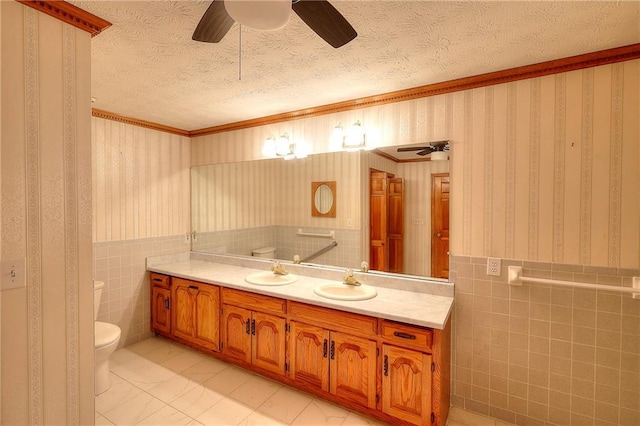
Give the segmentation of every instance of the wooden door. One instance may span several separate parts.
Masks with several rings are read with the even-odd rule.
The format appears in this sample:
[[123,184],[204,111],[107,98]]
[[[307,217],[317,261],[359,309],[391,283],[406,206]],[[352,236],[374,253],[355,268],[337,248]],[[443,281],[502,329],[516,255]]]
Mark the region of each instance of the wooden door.
[[252,322],[252,356],[251,361],[256,366],[271,371],[275,373],[284,375],[285,371],[285,319],[271,315],[258,312],[254,312]]
[[432,383],[431,376],[431,356],[420,352],[396,347],[389,345],[383,345],[382,407],[382,411],[398,418],[417,425],[431,425],[431,387]]
[[308,386],[326,391],[329,391],[329,361],[328,357],[329,343],[329,332],[325,329],[293,321],[290,324],[289,352],[290,362],[290,377],[294,380]]
[[222,352],[226,355],[243,361],[247,363],[251,363],[251,318],[252,312],[249,310],[229,305],[223,305],[223,311],[221,325]]
[[372,172],[370,176],[370,249],[369,264],[371,269],[382,271],[386,271],[388,267],[388,252],[385,247],[387,239],[387,213],[388,209],[387,204],[388,200],[387,193],[387,174],[380,172]]
[[189,287],[190,281],[174,277],[173,282],[171,297],[173,304],[172,326],[174,336],[189,341],[193,341],[194,331],[194,299]]
[[170,297],[171,291],[167,288],[154,285],[152,287],[151,320],[152,322],[151,327],[153,331],[162,334],[170,334],[171,332]]
[[195,309],[194,307],[195,322],[194,333],[195,343],[203,347],[211,350],[218,351],[219,347],[219,318],[220,306],[219,287],[203,284],[189,286],[194,296]]
[[402,178],[388,178],[388,200],[387,221],[388,219],[387,232],[388,264],[387,272],[404,273],[403,247],[404,243],[404,183]]
[[438,278],[449,278],[449,173],[444,174],[432,174],[432,210],[431,215],[432,219],[431,228],[431,276]]
[[340,397],[375,409],[376,401],[376,342],[369,340],[337,332],[331,332],[330,355],[330,392]]

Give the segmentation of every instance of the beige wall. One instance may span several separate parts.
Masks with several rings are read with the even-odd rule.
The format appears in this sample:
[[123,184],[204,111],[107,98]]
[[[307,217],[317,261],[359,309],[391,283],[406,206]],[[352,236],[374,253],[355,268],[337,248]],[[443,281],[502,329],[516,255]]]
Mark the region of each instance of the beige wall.
[[[279,225],[336,228],[360,228],[361,207],[358,202],[360,195],[360,163],[359,156],[346,153],[335,153],[331,155],[318,155],[296,160],[288,161],[277,159],[259,161],[231,163],[194,168],[192,175],[194,193],[192,202],[198,206],[193,210],[200,213],[194,217],[192,227],[198,232],[206,232]],[[311,183],[315,181],[336,181],[337,198],[336,203],[336,218],[319,218],[311,216]]]
[[638,155],[640,100],[638,93],[640,62],[636,60],[470,91],[455,95],[454,112],[462,117],[454,138],[452,253],[476,256],[491,256],[551,262],[601,266],[636,268],[640,265],[640,181]]
[[26,287],[4,291],[1,299],[2,353],[2,424],[92,424],[94,417],[93,353],[91,240],[90,47],[90,35],[18,3],[2,1],[0,5],[2,12],[2,137],[1,141],[2,259],[26,258]]
[[190,153],[189,138],[93,117],[91,127],[93,151],[93,242],[116,241],[169,236],[189,233],[190,229],[190,179],[189,175]]

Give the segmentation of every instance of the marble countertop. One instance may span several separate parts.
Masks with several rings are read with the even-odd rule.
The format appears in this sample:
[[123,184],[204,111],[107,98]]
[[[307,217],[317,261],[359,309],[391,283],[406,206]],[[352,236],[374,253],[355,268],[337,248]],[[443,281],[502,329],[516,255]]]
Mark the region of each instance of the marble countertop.
[[246,291],[310,304],[339,310],[393,320],[420,326],[443,329],[452,309],[453,297],[376,286],[378,295],[372,299],[359,301],[342,301],[324,298],[315,294],[313,290],[317,285],[328,282],[328,279],[296,274],[298,278],[295,283],[279,286],[263,286],[250,284],[244,279],[247,275],[265,270],[192,259],[149,265],[147,270],[172,276]]

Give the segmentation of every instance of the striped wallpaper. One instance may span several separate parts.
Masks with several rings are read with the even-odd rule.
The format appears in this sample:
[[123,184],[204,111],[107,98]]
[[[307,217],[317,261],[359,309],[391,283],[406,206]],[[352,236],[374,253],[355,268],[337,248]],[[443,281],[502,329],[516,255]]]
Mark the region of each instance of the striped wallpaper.
[[336,124],[361,120],[373,142],[395,145],[450,139],[452,144],[451,163],[451,254],[468,256],[512,258],[538,261],[634,268],[640,264],[640,150],[639,145],[640,87],[640,60],[626,62],[482,88],[242,130],[199,137],[192,139],[191,166],[259,159],[262,141],[272,134],[288,133],[311,144],[315,152],[326,152],[331,131]]
[[94,422],[94,356],[93,297],[91,255],[91,224],[90,77],[90,34],[19,3],[0,1],[0,17],[2,29],[2,86],[0,202],[2,209],[0,217],[0,255],[3,261],[23,259],[25,286],[3,291],[0,302],[2,353],[0,368],[2,392],[2,424],[88,424]]
[[[331,153],[290,161],[278,159],[221,164],[192,168],[192,199],[193,211],[192,228],[198,232],[207,232],[278,225],[338,228],[359,228],[361,215],[359,174],[360,168],[360,156],[347,153]],[[315,181],[336,181],[336,218],[311,217],[311,183]]]
[[190,138],[93,117],[91,129],[93,154],[93,242],[117,241],[185,234],[190,232],[190,179],[189,175],[190,153]]

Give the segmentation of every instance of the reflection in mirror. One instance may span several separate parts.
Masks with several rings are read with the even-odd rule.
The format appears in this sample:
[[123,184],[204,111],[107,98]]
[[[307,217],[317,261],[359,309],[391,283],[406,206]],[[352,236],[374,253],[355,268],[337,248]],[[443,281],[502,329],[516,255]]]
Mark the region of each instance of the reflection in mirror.
[[[250,256],[257,249],[275,246],[277,259],[291,262],[295,254],[303,259],[329,245],[332,241],[325,238],[296,235],[299,227],[307,233],[326,234],[334,230],[336,245],[312,261],[316,264],[357,269],[363,260],[369,261],[370,208],[369,203],[370,188],[369,175],[370,169],[383,171],[403,178],[405,185],[404,214],[403,273],[414,276],[431,277],[431,174],[449,172],[449,161],[396,162],[370,151],[319,154],[293,161],[271,159],[195,167],[191,169],[192,201],[192,225],[197,237],[192,243],[192,250]],[[336,213],[334,217],[315,217],[309,214],[309,185],[313,182],[335,182],[341,191],[332,193]],[[312,200],[315,207],[315,191]],[[323,211],[326,206],[318,204]]]
[[330,182],[312,182],[312,216],[317,217],[336,217],[336,212],[335,194],[336,190],[336,181]]

